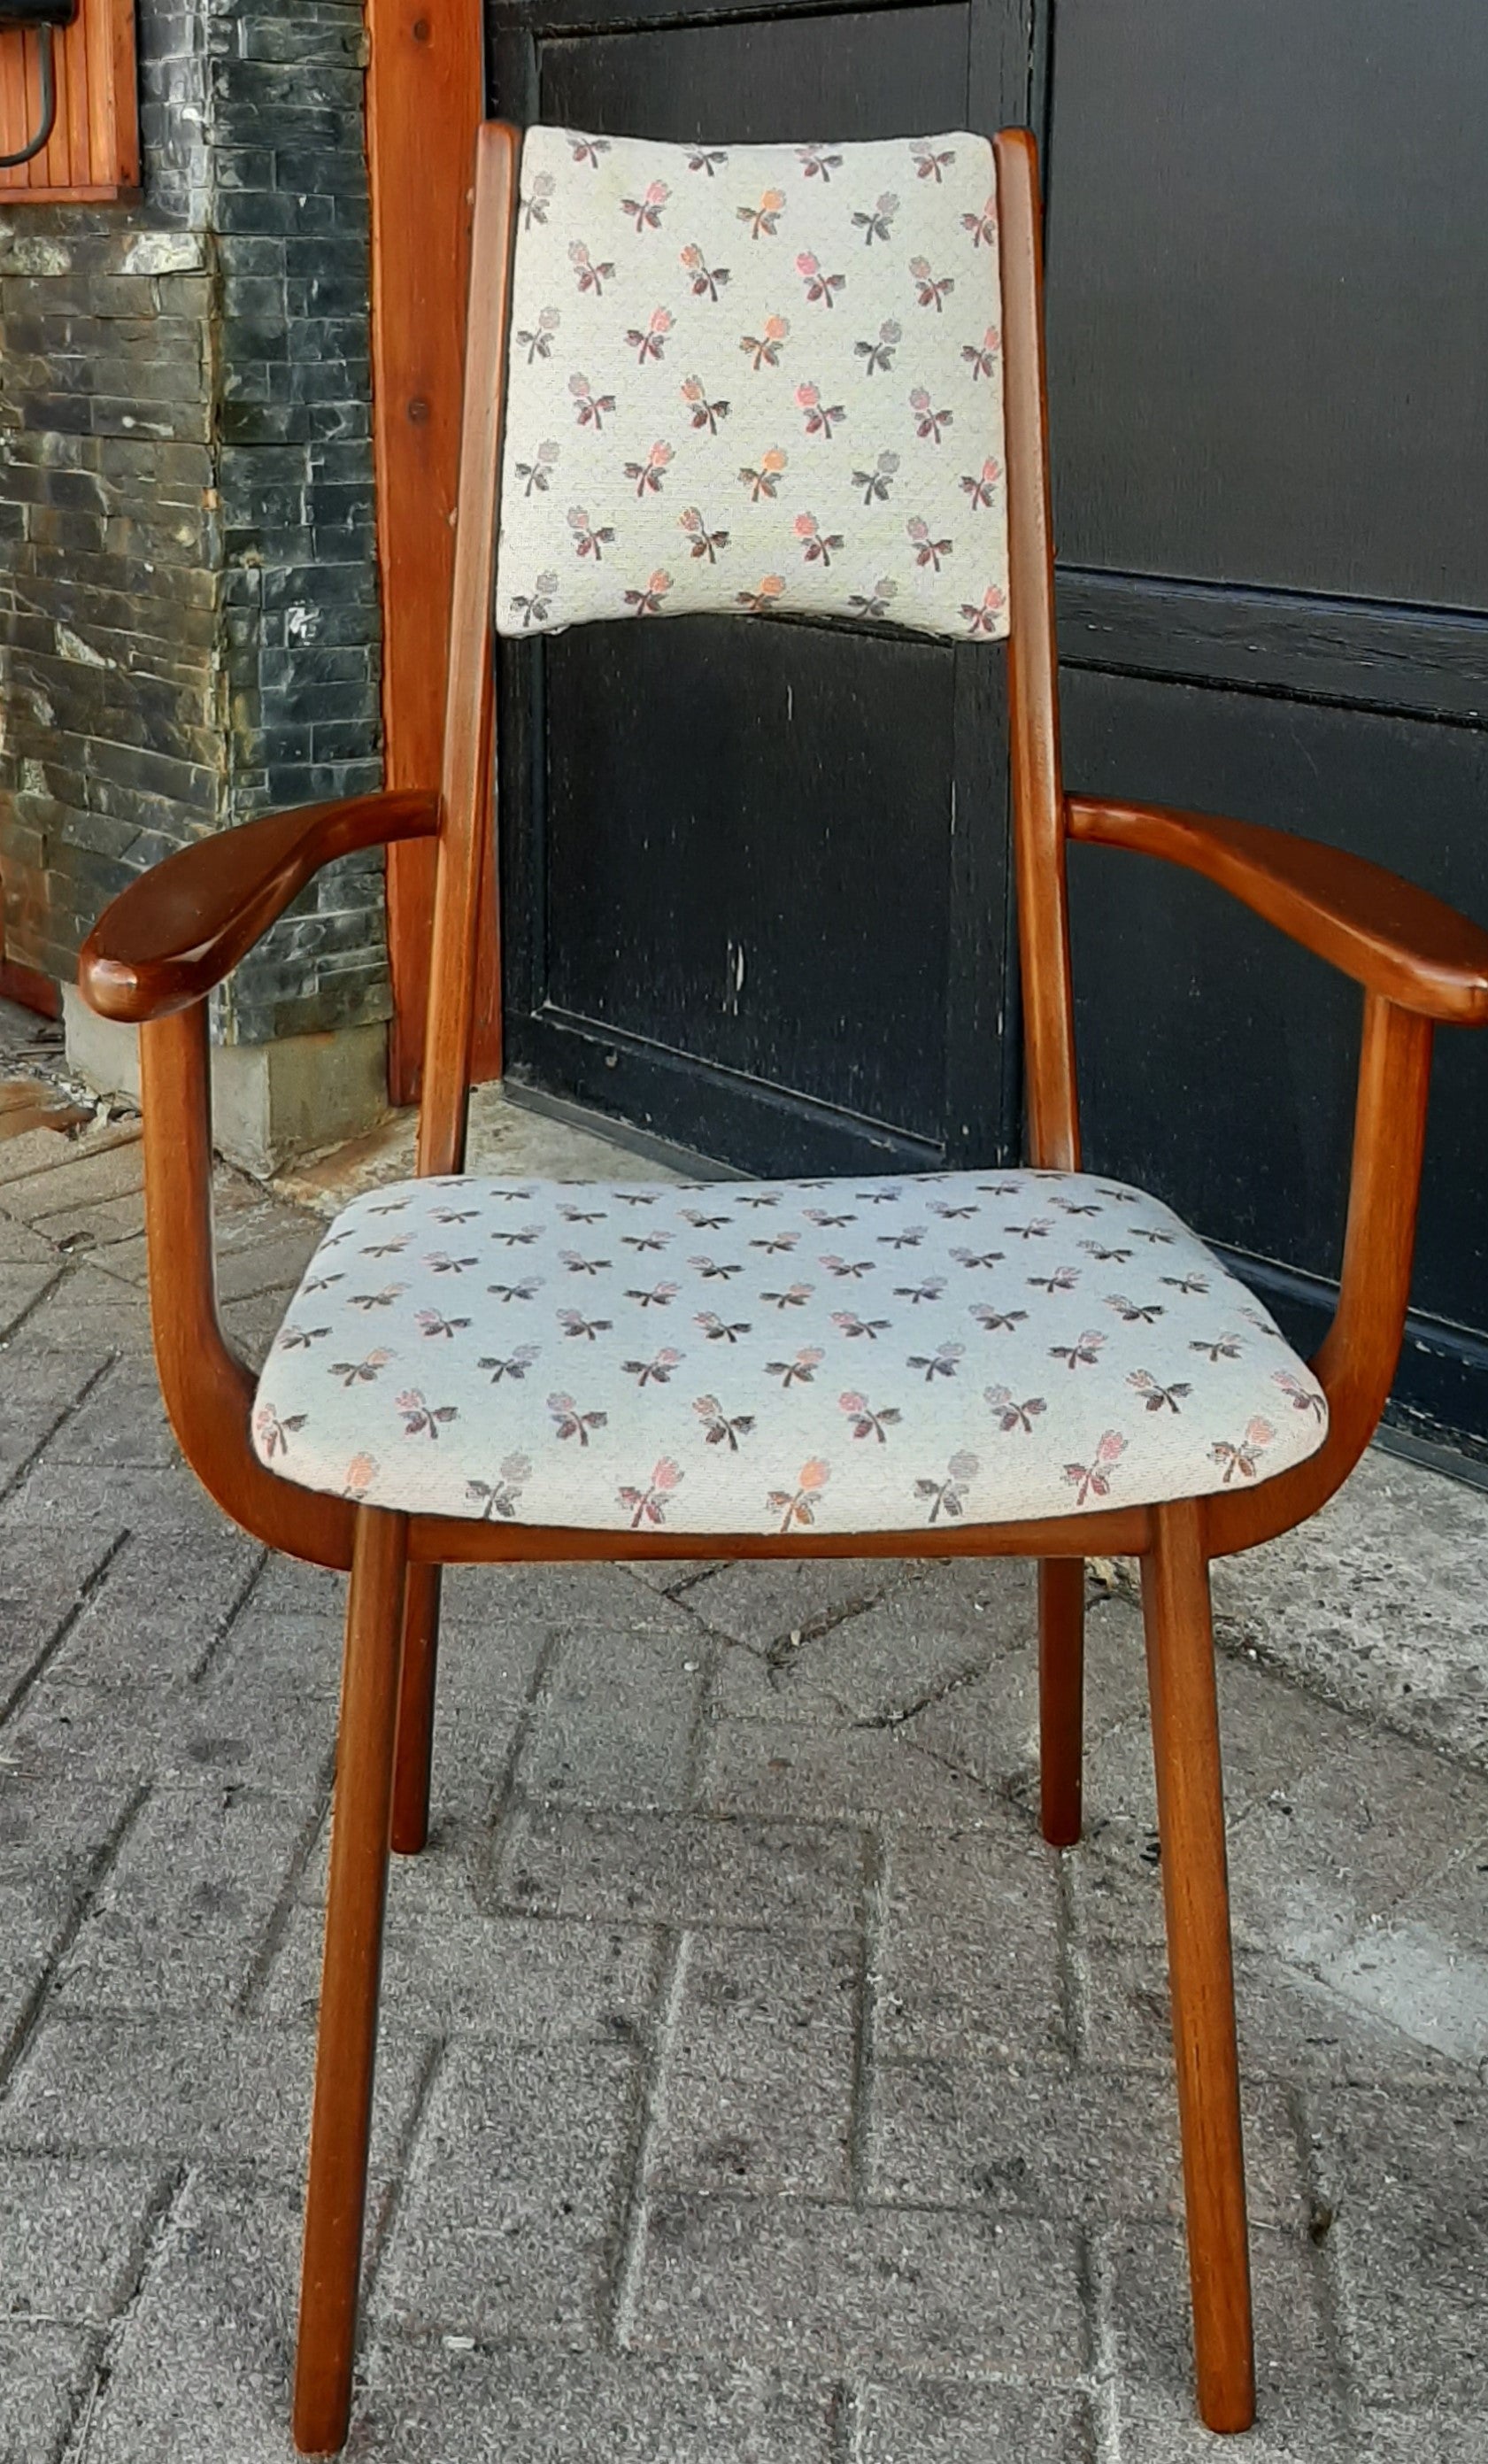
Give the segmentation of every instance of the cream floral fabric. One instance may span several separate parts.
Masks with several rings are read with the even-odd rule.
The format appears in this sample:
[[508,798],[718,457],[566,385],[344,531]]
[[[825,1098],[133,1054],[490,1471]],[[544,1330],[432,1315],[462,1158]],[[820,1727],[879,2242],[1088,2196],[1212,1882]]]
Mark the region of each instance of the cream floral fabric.
[[976,640],[1007,632],[1007,576],[996,179],[990,142],[970,134],[838,145],[679,146],[536,126],[524,139],[506,423],[496,613],[502,632],[555,629],[582,621],[709,611],[830,613]]
[[1130,1187],[1086,1177],[1016,1170],[891,1179],[610,1186],[457,1178],[411,1181],[357,1198],[314,1258],[263,1372],[252,1425],[259,1460],[288,1480],[385,1507],[526,1523],[693,1532],[915,1530],[952,1519],[996,1522],[1194,1495],[1266,1479],[1316,1451],[1326,1430],[1322,1390],[1252,1296],[1168,1209]]

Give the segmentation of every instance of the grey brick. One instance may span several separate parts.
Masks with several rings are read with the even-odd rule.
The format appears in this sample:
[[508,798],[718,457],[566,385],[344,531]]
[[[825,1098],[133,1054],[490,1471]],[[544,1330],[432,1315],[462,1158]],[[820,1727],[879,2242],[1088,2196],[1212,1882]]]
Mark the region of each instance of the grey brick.
[[300,2202],[297,2188],[227,2186],[198,2174],[186,2184],[124,2325],[90,2427],[88,2464],[131,2464],[147,2455],[153,2464],[198,2464],[206,2423],[216,2453],[235,2464],[285,2464],[296,2296]]
[[1488,2105],[1481,2093],[1404,2093],[1394,2089],[1340,2091],[1311,2103],[1320,2192],[1333,2219],[1326,2245],[1338,2274],[1345,2331],[1353,2376],[1367,2404],[1473,2416],[1480,2425],[1488,2411],[1488,2347],[1483,2331],[1488,2277]]
[[90,1580],[97,1575],[107,1555],[108,1540],[93,1529],[65,1532],[38,1565],[36,1550],[23,1535],[0,1529],[0,1706],[8,1705],[55,1639],[66,1619],[77,1613]]
[[721,1813],[778,1817],[890,1820],[955,1828],[967,1824],[989,1812],[993,1800],[979,1783],[952,1771],[896,1731],[850,1727],[830,1729],[799,1722],[744,1722],[720,1720],[711,1728],[702,1789],[703,1802]]
[[[1098,2253],[1099,2309],[1114,2368],[1110,2390],[1121,2451],[1149,2464],[1188,2464],[1234,2453],[1236,2441],[1204,2433],[1195,2419],[1187,2267],[1181,2233],[1176,2228],[1132,2224],[1114,2229]],[[1244,2440],[1245,2464],[1352,2464],[1353,2444],[1346,2435],[1337,2390],[1337,2359],[1329,2334],[1321,2267],[1310,2242],[1271,2232],[1251,2236],[1257,2343],[1258,2422]]]
[[5,1377],[0,1383],[0,1477],[13,1473],[45,1441],[109,1361],[108,1353],[46,1351],[19,1340],[5,1353]]
[[651,2464],[826,2464],[834,2457],[830,2390],[776,2369],[564,2352],[521,2344],[454,2352],[420,2343],[379,2344],[369,2365],[367,2386],[355,2418],[346,2455],[364,2464],[395,2453],[401,2464],[446,2464],[449,2458],[498,2457],[509,2464],[608,2464],[627,2453]]
[[525,1810],[512,1821],[498,1877],[503,1900],[521,1912],[611,1918],[644,1924],[733,1925],[748,1927],[820,1925],[840,1930],[855,1922],[863,1881],[863,1849],[859,1835],[848,1829],[632,1813]]
[[439,2070],[376,2287],[376,2314],[383,2323],[489,2339],[534,2332],[581,2347],[600,2342],[624,2170],[635,2133],[638,2064],[626,2048],[551,2040],[540,2046],[511,2040],[455,2044]]
[[634,2341],[640,2348],[785,2360],[794,2365],[1064,2383],[1080,2378],[1087,2353],[1075,2235],[1049,2223],[903,2209],[855,2211],[788,2202],[677,2195],[649,2204]]
[[[1242,2074],[1292,2082],[1454,2083],[1462,2074],[1449,2059],[1276,1955],[1240,1948],[1236,1953],[1236,2006]],[[1092,1934],[1083,1950],[1082,2040],[1110,2063],[1168,2070],[1173,2058],[1166,1957],[1160,1947]]]
[[[1094,2227],[1121,2216],[1157,2216],[1182,2222],[1183,2199],[1176,2098],[1170,2079],[1043,2061],[1024,2070],[930,2061],[878,2066],[873,2093],[868,2171],[869,2196],[880,2200],[973,2208],[996,2215],[1017,2212],[1067,2218]],[[1253,2223],[1302,2231],[1311,2212],[1297,2133],[1284,2095],[1275,2086],[1247,2084],[1244,2093],[1248,2194]]]
[[[311,2031],[232,2021],[174,2010],[150,2019],[48,2017],[28,2047],[0,2113],[0,2145],[77,2154],[97,2152],[188,2160],[300,2182],[308,2135],[314,2050]],[[380,2176],[390,2172],[411,2114],[429,2049],[427,2041],[408,2031],[389,2031],[380,2053],[371,2163]]]
[[1085,2398],[1061,2390],[928,2383],[867,2385],[859,2395],[855,2464],[1092,2464],[1096,2438]]
[[684,1946],[678,2008],[667,2033],[659,2125],[653,2145],[650,2180],[653,2189],[746,2189],[750,2192],[840,2198],[847,2196],[862,1953],[855,1936],[768,1937],[734,1934],[689,1934]]
[[57,1973],[52,2007],[92,2013],[227,2010],[244,1988],[294,1859],[317,1810],[313,1803],[228,1781],[213,1780],[158,1790],[142,1811]]
[[0,2455],[16,2464],[53,2464],[59,2457],[95,2362],[95,2341],[80,2331],[44,2321],[29,2326],[0,2322]]
[[0,2278],[7,2288],[0,2314],[24,2312],[76,2324],[105,2325],[129,2296],[152,2209],[164,2185],[158,2167],[106,2156],[82,2161],[10,2155],[0,2167]]
[[680,1808],[688,1795],[691,1741],[701,1693],[704,1646],[695,1629],[612,1633],[585,1627],[565,1638],[550,1675],[520,1765],[520,1783],[533,1793],[578,1803],[633,1804],[660,1808]]
[[[602,2042],[637,2043],[644,2033],[655,1989],[658,1956],[655,1937],[641,1929],[484,1915],[454,1890],[430,1887],[411,1907],[406,1903],[424,1870],[398,1860],[391,1880],[383,1949],[383,1998],[398,2026],[451,2035],[516,2035],[533,2043],[572,2036]],[[262,2001],[270,2019],[315,2023],[318,2010],[324,1911],[309,1903],[295,1908]]]
[[1064,1991],[1061,1971],[1059,1859],[1018,1815],[1000,1809],[977,1829],[947,1837],[903,1831],[887,1843],[884,1922],[876,1954],[875,2031],[878,2050],[885,2057],[954,2056],[999,2062],[1038,2057],[1064,2049]]
[[[250,1538],[220,1519],[212,1533],[150,1532],[131,1534],[77,1617],[51,1663],[54,1676],[64,1682],[82,1680],[100,1687],[170,1686],[190,1678],[205,1663],[230,1613],[246,1587],[263,1552]],[[51,1568],[69,1547],[66,1534],[47,1543],[47,1564]],[[23,1539],[20,1545],[35,1558],[34,1542]]]

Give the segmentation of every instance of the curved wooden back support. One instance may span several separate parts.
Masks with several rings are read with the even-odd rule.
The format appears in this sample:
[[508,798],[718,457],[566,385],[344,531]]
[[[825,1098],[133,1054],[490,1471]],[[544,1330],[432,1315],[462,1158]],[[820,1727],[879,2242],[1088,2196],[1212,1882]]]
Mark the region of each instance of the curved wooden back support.
[[493,853],[487,831],[485,784],[494,754],[493,659],[492,606],[505,368],[504,351],[520,154],[520,133],[503,122],[484,124],[478,143],[458,504],[442,781],[442,820],[429,966],[429,1001],[417,1156],[420,1175],[457,1173],[463,1166],[482,883]]
[[1015,128],[996,136],[1003,311],[1011,616],[1008,661],[1013,816],[1031,1160],[1039,1167],[1077,1170],[1080,1154],[1058,697],[1053,545],[1045,398],[1039,190],[1037,150],[1030,133]]

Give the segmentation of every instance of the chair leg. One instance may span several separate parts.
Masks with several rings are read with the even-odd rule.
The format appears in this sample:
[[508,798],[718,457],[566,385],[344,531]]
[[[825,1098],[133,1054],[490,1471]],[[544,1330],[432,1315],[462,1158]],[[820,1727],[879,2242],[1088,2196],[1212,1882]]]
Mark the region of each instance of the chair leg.
[[1253,2329],[1220,1755],[1209,1586],[1199,1505],[1185,1502],[1153,1509],[1153,1545],[1143,1565],[1143,1590],[1181,2132],[1199,2411],[1215,2432],[1250,2428],[1255,2412]]
[[348,2426],[370,2128],[406,1551],[406,1517],[364,1508],[358,1517],[348,1609],[303,2255],[294,2416],[294,2440],[302,2453],[331,2453],[342,2446]]
[[1039,1645],[1041,1830],[1046,1841],[1063,1848],[1080,1838],[1082,1820],[1084,1564],[1081,1559],[1041,1560],[1039,1567]]
[[407,1569],[404,1620],[402,1669],[392,1808],[391,1845],[395,1853],[412,1856],[427,1844],[442,1569],[419,1563]]

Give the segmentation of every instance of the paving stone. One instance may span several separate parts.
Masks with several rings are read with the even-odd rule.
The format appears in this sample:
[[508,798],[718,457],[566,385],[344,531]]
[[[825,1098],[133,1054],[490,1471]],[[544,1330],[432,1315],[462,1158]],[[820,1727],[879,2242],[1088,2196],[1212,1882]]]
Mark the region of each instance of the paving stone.
[[1310,2104],[1321,2196],[1333,2215],[1326,2244],[1340,2282],[1342,2317],[1353,2373],[1365,2403],[1488,2419],[1488,2100],[1482,2093],[1416,2093],[1379,2089],[1318,2096]]
[[67,1899],[77,1896],[122,1823],[134,1794],[126,1784],[102,1789],[82,1773],[41,1772],[28,1767],[24,1754],[15,1749],[13,1722],[3,1730],[4,1750],[0,1765],[0,1883],[18,1885],[42,1881]]
[[28,1265],[0,1264],[0,1338],[10,1337],[59,1272],[61,1262],[53,1255],[46,1263]]
[[[90,1382],[108,1367],[111,1355],[107,1350],[67,1352],[43,1349],[32,1343],[19,1341],[6,1348],[0,1380],[0,1481],[9,1477],[40,1447],[84,1393]],[[13,1498],[5,1503],[8,1520],[14,1511]]]
[[50,1218],[90,1206],[103,1207],[142,1188],[143,1159],[139,1129],[126,1135],[80,1144],[57,1155],[55,1133],[37,1132],[6,1143],[0,1177],[6,1185],[5,1212],[23,1223],[36,1225]]
[[1356,1724],[1346,1754],[1323,1764],[1234,1824],[1230,1840],[1232,1898],[1236,1937],[1301,1962],[1312,1964],[1339,1950],[1453,1860],[1467,1841],[1488,1837],[1488,1779],[1444,1763],[1428,1749]]
[[31,1686],[4,1730],[5,1752],[31,1781],[87,1780],[93,1787],[136,1791],[152,1776],[198,1768],[187,1754],[182,1732],[198,1699],[193,1689],[178,1685],[108,1686],[47,1671]]
[[90,2426],[87,2464],[199,2464],[205,2451],[231,2464],[285,2464],[290,2453],[289,2426],[300,2232],[299,2189],[220,2183],[206,2175],[193,2175],[176,2205],[123,2327]]
[[935,1757],[919,1749],[901,1730],[855,1727],[827,1729],[796,1722],[718,1721],[711,1728],[701,1791],[702,1802],[721,1813],[767,1816],[870,1821],[880,1819],[952,1827],[966,1824],[988,1811],[991,1800],[979,1782],[949,1770]]
[[49,1881],[39,1879],[24,1882],[0,1881],[0,2062],[6,2062],[33,2016],[52,1965],[63,1942],[73,1911],[67,1892]]
[[875,2048],[882,2058],[950,2056],[1004,2062],[1065,2050],[1064,1991],[1061,1973],[1059,1859],[1017,1815],[1000,1809],[979,1831],[950,1836],[902,1832],[887,1842],[884,1921],[875,1951]]
[[1368,2411],[1362,2416],[1356,2447],[1350,2451],[1350,2464],[1483,2464],[1488,2450],[1481,2422],[1475,2419],[1451,2421],[1436,2409],[1421,2412],[1392,2414]]
[[54,1195],[58,1202],[33,1219],[57,1247],[86,1252],[109,1267],[115,1252],[132,1245],[143,1254],[145,1211],[142,1187],[104,1199],[61,1187],[62,1176],[58,1175]]
[[[383,1994],[388,2027],[454,2035],[517,2035],[533,2043],[569,2036],[636,2044],[644,2033],[654,1996],[658,1966],[657,1938],[645,1930],[569,1922],[488,1916],[465,1902],[406,1908],[402,1904],[410,1868],[399,1859],[392,1877],[383,1947]],[[267,2018],[314,2023],[318,2011],[324,1915],[317,1906],[295,1908],[261,2004]]]
[[221,1510],[184,1464],[160,1469],[109,1465],[95,1469],[52,1462],[48,1452],[4,1502],[4,1522],[54,1528],[60,1524],[200,1533],[204,1538],[222,1531]]
[[532,1793],[580,1803],[679,1808],[689,1794],[692,1740],[703,1683],[704,1642],[697,1629],[610,1632],[585,1626],[565,1637],[546,1682],[520,1764],[519,1783]]
[[864,1881],[864,1854],[860,1834],[845,1828],[644,1813],[525,1809],[512,1820],[496,1878],[503,1900],[520,1912],[620,1919],[635,1923],[794,1928],[811,1925],[841,1930],[856,1923]]
[[[263,1553],[255,1543],[219,1517],[215,1531],[204,1534],[152,1531],[130,1534],[50,1664],[58,1679],[86,1681],[103,1688],[175,1685],[194,1676],[211,1653],[225,1621],[241,1597]],[[0,1539],[0,1565],[7,1546],[17,1546],[33,1566],[37,1553],[33,1540],[23,1534],[16,1544]],[[45,1565],[53,1566],[68,1544],[65,1533],[48,1538]]]
[[15,1219],[0,1206],[0,1262],[7,1269],[40,1265],[55,1270],[60,1263],[54,1245],[45,1237]]
[[164,2186],[158,2167],[105,2156],[82,2161],[10,2156],[0,2166],[0,2321],[22,2314],[78,2324],[105,2325],[128,2297],[151,2211]]
[[56,2464],[95,2365],[95,2341],[84,2332],[47,2321],[29,2326],[0,2323],[0,2464]]
[[[1176,2097],[1171,2079],[1044,2061],[1027,2070],[929,2061],[879,2064],[872,2094],[867,2179],[870,2199],[1072,2218],[1092,2227],[1122,2216],[1159,2216],[1182,2222],[1184,2207]],[[1295,2123],[1280,2088],[1246,2081],[1243,2093],[1248,2191],[1252,2223],[1302,2231],[1311,2213]]]
[[1299,1530],[1214,1568],[1215,1607],[1226,1627],[1336,1701],[1387,1718],[1426,1741],[1488,1763],[1488,1609],[1481,1583],[1463,1582],[1463,1571],[1488,1560],[1488,1495],[1371,1447],[1330,1505]]
[[1085,2336],[1074,2233],[1043,2221],[898,2209],[852,2209],[680,2193],[651,2202],[646,2214],[644,2266],[633,2341],[641,2348],[781,2359],[794,2365],[961,2377],[992,2376],[1069,2383],[1084,2368]]
[[90,1579],[96,1575],[108,1554],[109,1539],[93,1529],[65,1532],[41,1557],[26,1535],[0,1529],[0,1708],[14,1703],[17,1692],[57,1637],[66,1619],[77,1612]]
[[447,1570],[444,1588],[451,1623],[473,1619],[490,1631],[500,1632],[509,1622],[523,1627],[541,1625],[565,1635],[581,1625],[598,1625],[617,1632],[653,1626],[700,1641],[697,1622],[684,1606],[635,1579],[624,1566],[597,1564],[545,1566],[536,1564]]
[[890,1586],[874,1606],[840,1621],[819,1638],[804,1627],[800,1645],[781,1653],[781,1690],[788,1693],[797,1683],[830,1700],[853,1721],[874,1723],[907,1721],[914,1711],[982,1672],[998,1656],[1026,1648],[1035,1626],[1031,1570],[1015,1560],[996,1560],[967,1567],[932,1566]]
[[998,1795],[1015,1783],[1022,1783],[1025,1795],[1030,1793],[1038,1762],[1038,1681],[1036,1654],[1029,1647],[996,1657],[985,1673],[965,1684],[959,1684],[911,1717],[901,1733],[953,1771],[960,1772]]
[[457,2043],[450,2048],[435,2079],[378,2279],[375,2314],[384,2326],[492,2338],[536,2332],[574,2345],[594,2346],[601,2339],[625,2168],[637,2127],[639,2063],[627,2048],[551,2039],[541,2046],[514,2040]]
[[151,1364],[119,1360],[106,1372],[51,1441],[48,1460],[68,1464],[164,1467],[181,1460],[161,1399],[159,1383]]
[[1343,1996],[1425,2045],[1488,2078],[1488,1843],[1478,1841],[1424,1887],[1400,1901],[1390,1924],[1372,1928],[1322,1963],[1322,1974]]
[[685,1939],[676,2013],[669,2028],[650,2179],[653,2189],[747,2189],[753,2193],[839,2198],[847,2196],[862,1953],[854,1936],[775,1937],[697,1933]]
[[[1194,2405],[1188,2274],[1183,2239],[1176,2228],[1135,2223],[1118,2227],[1104,2240],[1097,2257],[1098,2309],[1113,2369],[1110,2387],[1119,2453],[1146,2464],[1196,2464],[1236,2455],[1237,2441],[1203,2431]],[[1309,2240],[1272,2232],[1255,2232],[1251,2240],[1257,2357],[1258,2422],[1243,2441],[1244,2464],[1354,2464],[1354,2451],[1344,2428],[1319,2258]]]
[[[308,2138],[314,2055],[313,2033],[175,2011],[152,2018],[48,2016],[31,2041],[0,2108],[0,2146],[68,2153],[109,2152],[167,2160],[199,2159],[216,2167],[301,2180]],[[391,2170],[418,2092],[429,2043],[409,2029],[386,2028],[382,2035],[374,2115],[372,2166],[382,2175]]]
[[153,1342],[149,1312],[142,1292],[134,1292],[83,1258],[77,1258],[25,1323],[24,1339],[30,1345],[62,1351],[106,1348],[140,1360],[153,1359]]
[[498,2350],[458,2350],[399,2341],[376,2347],[345,2453],[348,2464],[374,2464],[395,2455],[402,2464],[613,2464],[622,2455],[653,2464],[832,2464],[831,2391],[786,2373],[761,2368],[578,2353],[504,2343]]
[[871,1607],[892,1591],[924,1575],[925,1561],[869,1558],[776,1562],[760,1560],[726,1565],[688,1590],[687,1602],[696,1616],[731,1639],[763,1650],[777,1642],[788,1645],[791,1634],[824,1627]]
[[1094,2464],[1095,2433],[1085,2398],[1061,2389],[927,2383],[865,2386],[859,2394],[853,2464]]
[[317,1809],[314,1802],[216,1778],[157,1790],[142,1810],[57,1973],[53,2007],[96,2013],[227,2010],[244,1989],[292,1863]]
[[[1275,1955],[1239,1948],[1235,1955],[1237,2023],[1242,2075],[1296,2082],[1461,2083],[1461,2071],[1451,2059]],[[1110,2064],[1169,2071],[1173,2058],[1166,1955],[1162,1947],[1093,1934],[1082,1947],[1081,2040]]]

